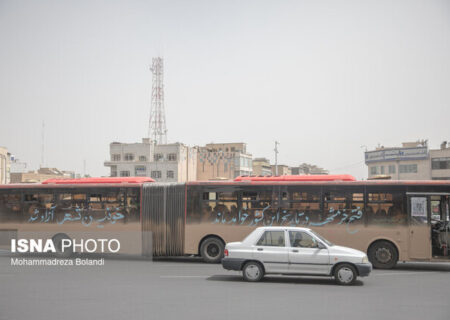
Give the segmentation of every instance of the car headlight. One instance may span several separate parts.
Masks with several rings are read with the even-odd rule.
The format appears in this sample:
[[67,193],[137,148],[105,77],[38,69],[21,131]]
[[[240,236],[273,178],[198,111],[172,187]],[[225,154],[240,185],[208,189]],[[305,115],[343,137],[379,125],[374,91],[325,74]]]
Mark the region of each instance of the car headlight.
[[369,261],[367,256],[364,256],[362,260],[362,263],[369,263]]

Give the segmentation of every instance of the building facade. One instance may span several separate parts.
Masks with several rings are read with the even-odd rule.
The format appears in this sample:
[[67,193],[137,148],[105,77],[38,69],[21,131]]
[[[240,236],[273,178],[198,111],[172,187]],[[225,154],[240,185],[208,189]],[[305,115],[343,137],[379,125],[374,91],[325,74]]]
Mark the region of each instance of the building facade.
[[272,175],[291,175],[291,169],[289,166],[285,165],[271,165],[271,169]]
[[270,164],[270,161],[266,158],[254,158],[252,162],[252,174],[258,176],[268,176],[272,175],[272,168]]
[[329,171],[315,165],[304,163],[303,163],[296,167],[291,167],[291,173],[294,175],[316,175],[329,174]]
[[228,143],[216,144],[212,143],[198,148],[197,167],[197,180],[201,181],[212,180],[233,179],[238,176],[247,175],[251,175],[253,166],[252,163],[252,155],[247,152],[245,143]]
[[440,144],[440,149],[430,149],[431,173],[431,180],[450,180],[450,144],[445,141]]
[[10,156],[11,156],[7,149],[4,147],[0,147],[0,184],[6,184],[10,183]]
[[196,148],[191,148],[180,143],[158,145],[151,142],[150,139],[144,138],[141,143],[126,143],[114,142],[110,144],[110,160],[105,161],[104,165],[110,168],[110,176],[114,177],[119,176],[123,177],[130,176],[137,176],[150,177],[159,182],[179,182],[192,181],[196,179],[197,159],[197,155]]
[[365,152],[365,162],[368,167],[368,179],[383,178],[397,180],[450,180],[450,147],[446,142],[441,144],[440,149],[428,149],[428,145],[426,141],[418,141],[416,142],[410,142],[402,143],[402,147],[390,148],[380,147],[373,151],[369,151]]

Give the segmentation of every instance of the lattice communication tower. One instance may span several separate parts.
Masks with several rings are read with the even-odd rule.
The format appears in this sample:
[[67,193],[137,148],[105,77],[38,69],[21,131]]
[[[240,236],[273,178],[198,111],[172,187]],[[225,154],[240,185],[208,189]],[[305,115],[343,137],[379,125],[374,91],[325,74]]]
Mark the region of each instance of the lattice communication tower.
[[149,121],[149,131],[148,135],[151,140],[158,144],[167,144],[167,132],[165,115],[164,102],[164,93],[163,74],[164,70],[163,65],[163,58],[157,57],[152,59],[152,65],[150,69],[152,73],[152,85],[151,108],[150,116]]

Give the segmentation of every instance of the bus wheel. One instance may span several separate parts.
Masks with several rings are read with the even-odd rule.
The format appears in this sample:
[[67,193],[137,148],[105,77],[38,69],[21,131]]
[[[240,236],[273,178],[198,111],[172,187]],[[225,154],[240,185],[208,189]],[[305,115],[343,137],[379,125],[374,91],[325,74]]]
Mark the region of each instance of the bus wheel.
[[391,242],[385,241],[377,241],[370,246],[368,252],[368,256],[370,261],[373,265],[374,268],[383,269],[389,269],[394,268],[396,264],[398,259],[398,255],[397,251],[395,247]]
[[63,240],[67,239],[71,241],[71,238],[67,235],[63,233],[60,233],[53,236],[52,240],[55,247],[56,251],[55,255],[60,258],[68,258],[72,256],[73,254],[73,247],[71,246],[63,248],[65,249],[62,248]]
[[216,237],[210,237],[205,239],[202,243],[200,247],[200,253],[204,261],[208,263],[220,263],[221,260],[223,256],[224,249],[224,245],[222,241],[218,238]]

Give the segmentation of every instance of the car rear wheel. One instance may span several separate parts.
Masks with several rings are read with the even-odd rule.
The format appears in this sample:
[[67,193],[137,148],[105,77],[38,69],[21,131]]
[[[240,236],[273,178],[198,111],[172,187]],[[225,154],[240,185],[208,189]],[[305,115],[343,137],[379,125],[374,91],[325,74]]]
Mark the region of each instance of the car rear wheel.
[[210,238],[205,239],[202,243],[200,247],[200,253],[204,261],[208,263],[220,263],[221,260],[223,256],[224,248],[224,243],[218,238],[214,237],[210,237]]
[[264,271],[260,263],[251,261],[245,264],[243,268],[243,276],[244,280],[251,282],[255,282],[259,281],[263,278],[264,274]]
[[351,285],[355,282],[357,277],[357,273],[355,269],[352,265],[348,264],[342,264],[337,266],[334,272],[334,276],[336,281],[339,285]]

